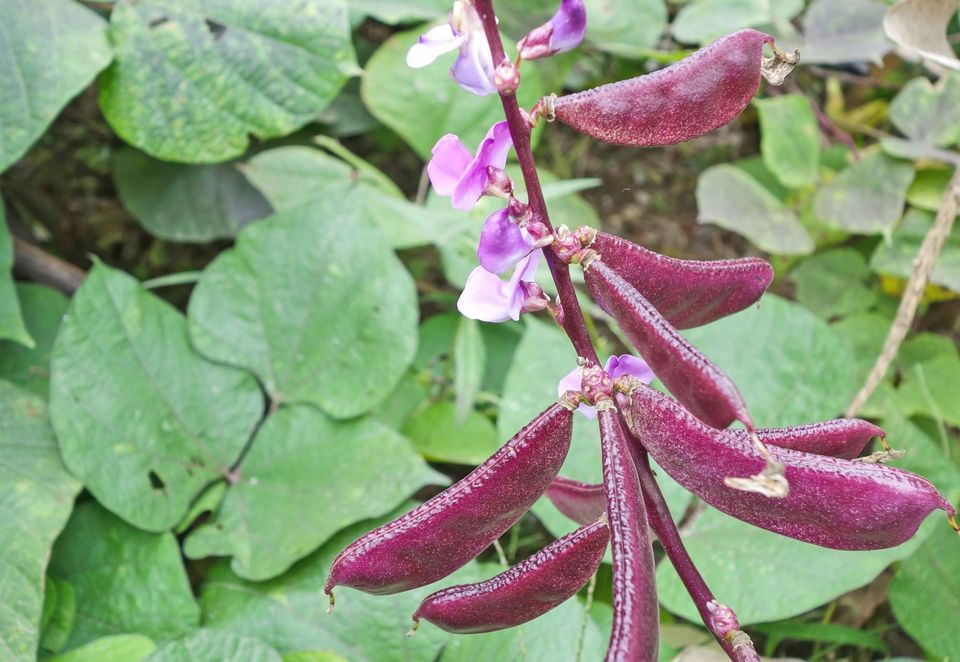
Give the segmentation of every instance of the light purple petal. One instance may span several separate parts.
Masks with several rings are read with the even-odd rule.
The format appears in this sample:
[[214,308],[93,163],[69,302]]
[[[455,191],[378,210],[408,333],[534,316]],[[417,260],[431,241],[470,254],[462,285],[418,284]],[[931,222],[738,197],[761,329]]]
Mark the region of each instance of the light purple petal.
[[653,380],[655,376],[652,370],[646,362],[639,358],[628,354],[609,357],[604,368],[610,377],[615,378],[630,375],[638,379],[644,384],[648,384]]
[[[568,391],[580,391],[582,383],[582,378],[578,369],[575,369],[559,380],[557,390],[558,397],[562,396]],[[578,405],[577,411],[591,420],[596,418],[596,408],[582,403]]]
[[501,169],[505,166],[507,155],[512,145],[512,140],[506,120],[494,124],[489,130],[477,149],[476,155],[464,172],[452,194],[451,203],[454,209],[471,210],[483,194],[488,180],[487,166],[493,166]]
[[507,209],[502,209],[489,216],[482,227],[478,249],[478,256],[481,266],[488,271],[499,274],[504,273],[532,250],[534,243],[532,237],[511,220]]
[[509,319],[518,320],[523,307],[524,299],[523,288],[519,287],[521,281],[533,281],[542,251],[538,250],[531,253],[517,264],[509,281],[505,282],[498,276],[480,267],[473,270],[468,278],[457,304],[460,312],[468,318],[491,322],[501,322]]
[[568,51],[578,46],[583,40],[586,28],[586,11],[582,0],[562,0],[561,7],[549,22],[553,29],[550,41],[550,49],[555,53]]
[[484,96],[497,92],[493,79],[494,67],[488,43],[482,33],[470,33],[460,47],[460,54],[450,71],[452,77],[464,89],[478,96]]
[[537,270],[544,252],[540,249],[532,252],[518,263],[510,281],[513,287],[517,288],[520,281],[534,282]]
[[427,166],[428,173],[431,183],[438,194],[446,196],[453,195],[460,181],[471,166],[473,158],[470,152],[455,134],[446,134],[435,145],[432,150],[432,157]]
[[437,57],[460,47],[465,40],[464,36],[457,35],[449,24],[445,24],[433,28],[419,38],[419,41],[408,50],[406,61],[408,66],[415,68],[425,67],[433,62]]

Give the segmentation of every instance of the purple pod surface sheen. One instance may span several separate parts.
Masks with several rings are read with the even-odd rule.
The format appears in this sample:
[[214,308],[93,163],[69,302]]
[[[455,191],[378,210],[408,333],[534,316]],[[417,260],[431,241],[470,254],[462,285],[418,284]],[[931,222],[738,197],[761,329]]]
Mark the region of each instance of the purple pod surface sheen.
[[[885,433],[881,428],[865,420],[853,418],[842,418],[828,421],[781,428],[760,428],[756,430],[758,437],[765,444],[812,454],[848,459],[857,457],[873,437],[885,438]],[[730,430],[745,443],[749,443],[749,434],[745,429]]]
[[721,260],[683,260],[658,254],[643,247],[615,236],[598,231],[591,247],[609,267],[647,299],[675,329],[685,329],[703,325],[746,308],[757,302],[773,280],[774,273],[771,265],[762,259],[753,257]]
[[678,143],[700,136],[729,122],[743,110],[757,91],[760,82],[763,44],[774,41],[770,36],[752,29],[745,29],[723,37],[671,66],[646,75],[557,98],[553,106],[555,116],[563,123],[579,132],[605,142],[631,146],[654,146]]
[[825,547],[844,550],[869,550],[895,546],[909,539],[928,515],[939,507],[953,515],[953,508],[928,481],[911,473],[884,465],[810,454],[769,445],[768,450],[773,460],[783,464],[790,489],[785,498],[773,498],[728,487],[723,481],[728,477],[745,477],[759,473],[765,466],[764,459],[746,436],[709,427],[691,415],[677,402],[645,386],[639,386],[631,395],[631,431],[664,471],[687,489],[713,507],[750,524],[793,538]]
[[606,521],[598,520],[559,539],[521,563],[486,581],[443,589],[425,598],[413,617],[416,624],[422,618],[449,632],[464,634],[490,632],[520,625],[543,614],[564,602],[578,592],[596,571],[602,559],[608,543],[609,533]]
[[610,530],[613,566],[613,606],[614,610],[610,641],[605,660],[609,662],[652,662],[658,659],[659,621],[659,609],[656,592],[655,569],[646,513],[639,480],[616,409],[598,407],[603,469],[603,483],[607,501],[607,513]]
[[584,270],[585,279],[592,296],[602,309],[613,317],[661,382],[695,415],[713,427],[724,428],[737,419],[752,429],[752,419],[740,393],[732,381],[674,329],[647,299],[608,266],[601,258],[591,263]]
[[568,451],[572,432],[572,412],[559,404],[553,404],[534,419],[473,472],[444,491],[401,517],[364,535],[341,552],[332,565],[324,590],[329,594],[335,586],[347,586],[373,594],[391,594],[423,586],[443,578],[469,562],[514,524],[546,490],[562,465]]
[[573,521],[582,525],[595,521],[606,511],[606,499],[602,484],[591,484],[558,476],[551,484],[546,493],[548,498],[561,513]]

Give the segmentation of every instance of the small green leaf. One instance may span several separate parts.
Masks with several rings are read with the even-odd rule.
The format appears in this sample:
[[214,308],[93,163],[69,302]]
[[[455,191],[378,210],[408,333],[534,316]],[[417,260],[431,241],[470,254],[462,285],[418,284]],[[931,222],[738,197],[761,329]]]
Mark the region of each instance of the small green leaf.
[[137,634],[118,634],[97,639],[66,653],[51,658],[48,662],[140,662],[149,656],[156,649],[156,645],[150,638]]
[[461,317],[453,347],[454,389],[457,421],[464,421],[473,408],[474,402],[485,372],[485,347],[480,330],[480,324],[475,320]]
[[839,64],[868,61],[880,64],[882,57],[894,47],[885,35],[883,23],[887,5],[881,0],[845,0],[841,4],[830,0],[813,0],[807,9],[803,19],[803,39],[799,46],[803,63],[811,64]]
[[213,163],[237,156],[245,152],[251,134],[260,138],[281,137],[315,119],[357,69],[350,36],[346,5],[342,0],[302,0],[266,9],[258,0],[210,3],[199,0],[117,0],[111,13],[110,35],[117,58],[100,80],[100,103],[105,117],[119,137],[159,159],[190,163]]
[[9,339],[29,348],[33,348],[35,344],[24,323],[20,305],[11,272],[13,267],[13,251],[11,238],[5,223],[2,198],[0,200],[0,340]]
[[779,21],[785,21],[793,18],[803,10],[803,2],[799,0],[780,0],[773,2],[766,0],[695,0],[684,5],[677,14],[672,26],[672,32],[675,38],[681,42],[702,44],[726,34],[743,28],[764,26]]
[[791,278],[796,284],[796,297],[805,306],[823,318],[829,319],[867,310],[873,307],[878,297],[877,288],[871,284],[872,274],[863,255],[853,248],[839,248],[819,253],[804,260],[791,273]]
[[0,658],[14,662],[27,662],[35,659],[39,640],[45,570],[53,542],[66,523],[75,497],[83,487],[64,468],[48,418],[45,402],[36,395],[0,379],[0,447],[2,454],[0,465],[0,525],[6,544],[0,545],[0,632]]
[[247,223],[267,217],[273,211],[261,194],[249,184],[234,164],[203,165],[193,166],[162,162],[130,147],[113,152],[114,179],[118,194],[123,204],[151,234],[159,238],[182,242],[206,242],[219,238],[233,238]]
[[147,658],[147,662],[221,662],[225,661],[248,662],[282,662],[281,654],[259,639],[229,632],[205,629],[200,629],[186,637],[163,645]]
[[60,292],[42,285],[27,283],[17,283],[15,296],[19,300],[26,329],[35,340],[36,346],[30,349],[10,341],[0,341],[0,378],[6,379],[26,388],[45,398],[49,391],[50,361],[53,344],[63,318],[70,301]]
[[385,426],[368,418],[339,422],[308,406],[285,407],[269,416],[259,430],[246,457],[232,475],[232,483],[215,517],[192,533],[184,546],[188,558],[233,555],[232,569],[245,579],[262,580],[277,576],[344,527],[364,519],[384,514],[424,485],[446,483],[444,476],[433,471],[416,455],[407,440]]
[[952,145],[960,141],[960,75],[950,72],[938,80],[936,84],[922,77],[912,79],[904,86],[890,104],[889,114],[891,122],[908,138],[927,144],[943,147]]
[[92,501],[77,506],[66,528],[55,544],[50,563],[50,573],[67,581],[74,587],[76,598],[75,624],[67,645],[71,649],[108,635],[138,633],[159,641],[177,637],[192,631],[199,623],[199,614],[181,558],[176,539],[169,533],[153,534],[133,528]]
[[761,150],[764,163],[783,185],[789,188],[801,188],[815,184],[819,179],[820,135],[818,124],[808,98],[799,94],[789,94],[767,99],[758,99],[754,101],[758,111],[761,131]]
[[949,169],[938,168],[936,169],[918,169],[914,180],[907,192],[907,202],[912,206],[924,210],[935,212],[941,207],[952,173]]
[[45,579],[43,602],[43,611],[40,624],[41,637],[40,642],[40,648],[46,651],[57,652],[61,650],[67,641],[73,628],[76,612],[76,602],[75,593],[72,586],[69,582],[48,575]]
[[128,275],[97,262],[75,295],[55,343],[51,365],[51,417],[65,462],[101,503],[131,523],[148,530],[160,531],[173,527],[185,516],[191,502],[209,483],[225,475],[240,454],[263,410],[263,397],[250,374],[207,361],[190,346],[185,319],[171,305],[149,293]]
[[[923,240],[933,223],[934,214],[912,208],[906,214],[893,234],[890,242],[881,242],[875,250],[871,258],[870,265],[874,271],[903,278],[909,278],[913,271],[913,263],[919,253]],[[953,232],[949,235],[939,256],[930,277],[930,282],[944,287],[956,292],[960,292],[960,233]]]
[[597,48],[626,58],[640,58],[646,49],[655,48],[667,25],[667,10],[664,0],[632,0],[628,2],[610,2],[606,0],[583,0],[589,20],[588,19],[585,39]]
[[274,402],[315,404],[331,415],[344,418],[362,414],[384,400],[392,391],[414,357],[418,312],[415,284],[366,213],[361,202],[352,198],[330,200],[325,214],[312,207],[299,207],[250,226],[239,235],[236,247],[222,253],[207,267],[191,298],[189,308],[190,337],[198,350],[212,359],[247,369],[256,375]]
[[775,254],[786,255],[806,254],[813,251],[815,242],[793,212],[758,182],[741,169],[730,165],[711,166],[701,174],[697,184],[698,221],[702,223],[713,223],[744,236],[761,249]]
[[914,170],[910,164],[895,160],[880,152],[873,152],[843,171],[833,180],[818,191],[815,200],[815,211],[817,216],[841,229],[857,234],[872,234],[887,233],[891,231],[903,212],[907,190],[914,177]]
[[0,173],[19,159],[44,132],[67,102],[90,84],[99,71],[109,64],[112,57],[105,21],[94,12],[71,0],[0,0],[0,14],[3,18],[0,55],[0,71],[4,72],[3,94],[0,98]]
[[427,407],[408,422],[403,431],[410,439],[425,458],[432,461],[477,465],[483,462],[500,447],[501,441],[493,424],[483,415],[475,411],[469,411],[467,417],[461,421],[456,417],[454,404],[447,402],[440,402]]

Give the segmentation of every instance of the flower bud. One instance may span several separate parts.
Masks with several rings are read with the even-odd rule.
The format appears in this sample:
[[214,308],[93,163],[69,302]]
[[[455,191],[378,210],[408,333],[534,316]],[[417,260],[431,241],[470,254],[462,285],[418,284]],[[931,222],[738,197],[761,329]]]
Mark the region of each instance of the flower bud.
[[540,285],[535,282],[529,281],[521,281],[520,288],[524,297],[522,309],[523,312],[537,312],[545,309],[550,306],[550,299],[545,293]]
[[536,28],[529,33],[519,42],[518,47],[520,58],[526,60],[532,60],[571,50],[579,45],[583,39],[586,28],[586,11],[582,0],[563,0],[561,6],[552,18],[546,23]]
[[498,167],[489,164],[486,169],[487,175],[487,182],[484,190],[484,194],[505,199],[511,199],[513,190],[513,182],[504,170]]
[[513,62],[508,59],[504,59],[494,70],[493,79],[494,84],[499,92],[506,95],[513,94],[519,86],[520,82],[520,72]]

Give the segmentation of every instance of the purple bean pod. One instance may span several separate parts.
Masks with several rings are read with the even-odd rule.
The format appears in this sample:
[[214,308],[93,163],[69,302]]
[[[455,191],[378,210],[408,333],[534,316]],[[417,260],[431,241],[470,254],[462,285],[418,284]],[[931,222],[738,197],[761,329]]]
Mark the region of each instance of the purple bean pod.
[[[873,437],[885,438],[885,432],[877,426],[865,420],[843,418],[827,421],[782,428],[760,428],[755,431],[763,444],[807,453],[847,459],[852,459],[858,456]],[[749,442],[749,433],[744,429],[730,430],[745,442]]]
[[609,531],[605,520],[597,520],[557,540],[526,560],[489,580],[472,584],[453,586],[436,592],[425,598],[413,616],[415,630],[422,618],[449,632],[464,634],[489,632],[517,626],[538,617],[569,599],[579,591],[596,571],[602,559],[609,540]]
[[641,444],[667,473],[687,489],[715,508],[753,525],[799,540],[830,548],[845,550],[869,550],[895,546],[910,538],[925,518],[935,509],[942,509],[952,516],[955,510],[927,480],[908,472],[878,464],[816,455],[770,446],[768,450],[774,461],[783,465],[790,485],[789,495],[774,499],[758,494],[731,488],[725,482],[728,477],[761,472],[766,461],[748,438],[730,431],[714,429],[694,417],[675,401],[641,384],[631,395],[630,429]]
[[656,594],[655,569],[646,513],[639,480],[617,412],[609,399],[598,403],[598,416],[600,429],[603,469],[603,483],[606,496],[613,558],[613,622],[606,662],[652,662],[658,659],[659,621],[659,608]]
[[774,274],[771,265],[758,257],[720,260],[683,260],[661,255],[624,239],[598,231],[591,247],[611,269],[639,292],[677,329],[696,327],[742,310],[757,302],[773,280]]
[[602,309],[613,317],[660,380],[693,414],[714,427],[725,428],[735,420],[739,420],[749,429],[753,429],[753,422],[742,396],[731,380],[675,330],[648,300],[601,259],[597,259],[584,266],[585,280],[592,296]]
[[447,576],[474,558],[515,523],[546,490],[562,465],[568,451],[572,433],[572,410],[555,403],[542,412],[487,460],[464,478],[436,496],[395,520],[367,533],[343,550],[333,563],[323,591],[331,596],[334,586],[347,586],[373,594],[391,594],[423,586]]
[[559,121],[579,132],[605,142],[636,147],[674,144],[695,138],[726,124],[742,112],[757,91],[761,76],[763,44],[773,42],[772,37],[751,28],[724,36],[673,65],[652,73],[557,98],[552,103],[552,112]]
[[606,499],[602,484],[591,484],[558,476],[552,482],[546,493],[548,498],[560,512],[573,521],[582,525],[595,521],[606,511]]

